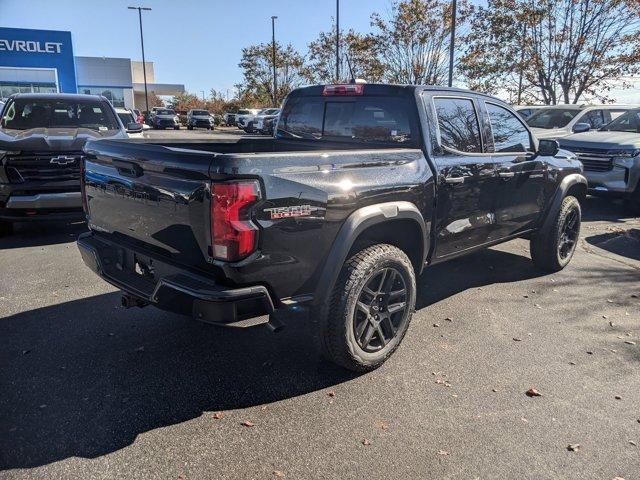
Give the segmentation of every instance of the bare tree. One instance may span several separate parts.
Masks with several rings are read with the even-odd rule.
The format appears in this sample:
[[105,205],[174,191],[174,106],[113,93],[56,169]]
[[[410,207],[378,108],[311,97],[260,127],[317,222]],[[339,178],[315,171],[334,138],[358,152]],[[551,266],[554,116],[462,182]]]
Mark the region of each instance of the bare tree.
[[[389,18],[383,18],[379,13],[374,13],[371,18],[371,25],[376,29],[375,38],[379,57],[385,68],[385,79],[391,82],[409,84],[443,84],[447,82],[448,66],[448,55],[451,21],[451,2],[447,0],[404,0],[393,3]],[[459,1],[458,6],[458,23],[463,25],[473,9],[466,1]]]
[[350,75],[346,58],[348,56],[354,75],[365,79],[371,83],[380,82],[383,77],[384,69],[377,55],[375,39],[372,35],[362,35],[350,29],[347,33],[340,31],[340,70],[345,78],[335,79],[336,63],[335,47],[336,43],[336,34],[335,29],[330,32],[321,32],[316,39],[309,44],[304,77],[310,83],[327,83],[344,81],[348,79]]
[[467,38],[467,48],[461,62],[461,70],[469,79],[470,86],[496,90],[503,89],[514,92],[514,74],[521,74],[522,84],[518,91],[527,93],[547,104],[576,103],[586,96],[593,96],[605,101],[613,79],[640,72],[640,3],[636,0],[489,0],[487,7],[478,9],[471,23],[472,27]]

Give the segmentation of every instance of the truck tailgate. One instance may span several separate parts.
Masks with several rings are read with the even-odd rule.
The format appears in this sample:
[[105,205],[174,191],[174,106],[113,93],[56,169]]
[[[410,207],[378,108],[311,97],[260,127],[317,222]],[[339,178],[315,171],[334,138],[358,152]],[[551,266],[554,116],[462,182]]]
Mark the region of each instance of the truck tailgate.
[[142,245],[179,262],[195,266],[204,264],[208,256],[210,214],[209,209],[209,167],[215,155],[209,152],[173,148],[150,144],[137,144],[129,142],[104,140],[88,142],[85,147],[86,154],[83,173],[84,191],[88,212],[88,223],[92,229],[108,233]]

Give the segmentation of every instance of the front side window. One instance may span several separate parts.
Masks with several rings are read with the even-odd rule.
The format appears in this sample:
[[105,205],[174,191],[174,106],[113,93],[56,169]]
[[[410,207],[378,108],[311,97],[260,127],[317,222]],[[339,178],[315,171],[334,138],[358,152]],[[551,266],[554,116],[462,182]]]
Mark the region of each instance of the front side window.
[[515,115],[508,110],[495,104],[487,103],[486,105],[490,120],[493,135],[495,152],[525,152],[531,149],[529,133],[522,123],[517,119]]
[[47,99],[24,99],[16,98],[4,112],[2,119],[2,127],[9,129],[26,130],[36,128],[86,128],[100,131],[107,130],[118,130],[119,127],[115,118],[111,112],[108,104],[97,101],[83,101]]
[[478,153],[482,152],[479,124],[473,102],[469,99],[457,98],[441,98],[435,97],[434,102],[442,146],[462,152],[467,153]]

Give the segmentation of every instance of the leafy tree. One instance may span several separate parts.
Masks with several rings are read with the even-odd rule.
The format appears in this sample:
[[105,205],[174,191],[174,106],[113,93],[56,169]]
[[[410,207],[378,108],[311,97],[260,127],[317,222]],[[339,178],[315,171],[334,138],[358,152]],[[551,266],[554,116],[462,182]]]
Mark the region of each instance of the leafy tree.
[[363,78],[372,83],[381,82],[384,72],[384,68],[377,55],[374,36],[368,35],[363,35],[352,30],[340,33],[340,72],[342,78],[336,79],[335,75],[336,69],[336,33],[335,29],[330,32],[320,32],[317,38],[308,45],[307,61],[304,72],[304,76],[307,81],[314,84],[335,83],[352,78],[348,66],[347,55],[355,77]]
[[[448,78],[449,47],[451,28],[451,0],[403,0],[393,3],[389,17],[385,19],[379,13],[374,13],[371,18],[371,25],[377,30],[374,36],[379,58],[384,67],[385,79],[390,82],[408,84],[431,84],[438,85],[445,84]],[[464,24],[474,8],[465,0],[458,2],[457,29]]]
[[170,103],[176,111],[187,111],[193,109],[203,109],[205,102],[195,94],[185,92],[174,96],[171,100]]
[[523,98],[541,101],[546,104],[576,103],[586,96],[594,96],[604,101],[612,81],[622,76],[640,73],[640,34],[640,3],[636,0],[489,0],[487,6],[476,9],[466,41],[467,47],[459,69],[469,80],[469,87],[493,93],[506,90],[515,102]]
[[302,72],[304,64],[304,59],[290,44],[286,46],[276,43],[277,92],[273,92],[273,76],[272,43],[264,43],[243,48],[241,60],[239,66],[243,71],[243,80],[237,87],[240,93],[240,99],[244,101],[245,105],[252,106],[279,105],[292,89],[300,85],[302,81]]

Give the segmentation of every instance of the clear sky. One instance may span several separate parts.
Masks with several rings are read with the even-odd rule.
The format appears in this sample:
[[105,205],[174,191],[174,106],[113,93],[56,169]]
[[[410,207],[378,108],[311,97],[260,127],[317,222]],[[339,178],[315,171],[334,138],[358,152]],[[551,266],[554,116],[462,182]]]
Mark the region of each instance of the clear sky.
[[[242,48],[255,43],[271,41],[271,15],[277,15],[276,35],[279,42],[290,42],[301,51],[321,31],[331,29],[335,12],[335,0],[120,0],[0,0],[0,27],[62,30],[71,31],[74,44],[74,53],[78,56],[126,57],[136,60],[141,59],[137,11],[128,10],[127,6],[147,6],[154,10],[143,13],[146,60],[155,62],[156,81],[160,83],[183,83],[188,91],[200,94],[201,89],[207,93],[212,88],[224,91],[240,81],[241,73],[237,66]],[[392,0],[342,0],[340,14],[341,28],[368,31],[371,12],[388,13]]]

